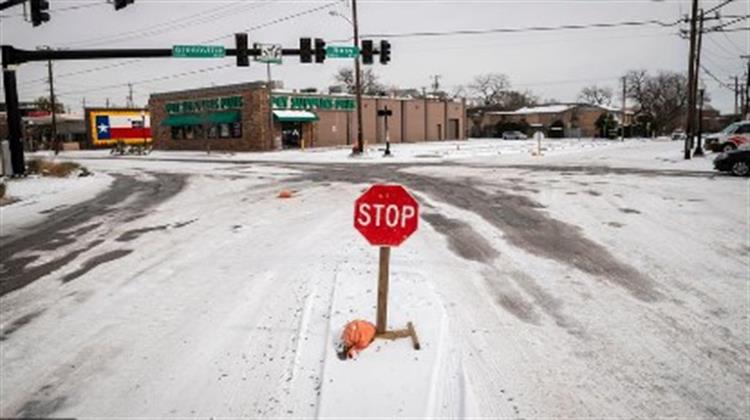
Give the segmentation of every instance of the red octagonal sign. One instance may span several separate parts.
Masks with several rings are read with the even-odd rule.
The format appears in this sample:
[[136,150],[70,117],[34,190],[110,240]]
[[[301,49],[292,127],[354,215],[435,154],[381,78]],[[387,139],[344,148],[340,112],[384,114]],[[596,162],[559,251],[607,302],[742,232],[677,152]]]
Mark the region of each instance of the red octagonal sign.
[[355,201],[354,220],[354,226],[373,246],[398,246],[417,230],[419,217],[419,204],[401,185],[388,185],[376,184],[371,187]]

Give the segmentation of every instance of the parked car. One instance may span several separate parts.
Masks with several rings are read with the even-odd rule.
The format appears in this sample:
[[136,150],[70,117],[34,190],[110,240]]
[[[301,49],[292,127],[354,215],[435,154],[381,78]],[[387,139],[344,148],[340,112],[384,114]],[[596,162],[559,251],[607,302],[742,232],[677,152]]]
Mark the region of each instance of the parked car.
[[739,149],[721,153],[714,159],[714,169],[724,172],[730,172],[735,175],[740,176],[750,176],[750,147],[744,146]]
[[528,138],[525,134],[519,131],[506,131],[502,133],[502,138],[505,140],[523,140]]
[[704,137],[705,141],[705,147],[707,150],[729,152],[727,151],[735,150],[741,146],[750,143],[750,121],[740,121],[729,125],[725,129],[718,133],[708,135]]

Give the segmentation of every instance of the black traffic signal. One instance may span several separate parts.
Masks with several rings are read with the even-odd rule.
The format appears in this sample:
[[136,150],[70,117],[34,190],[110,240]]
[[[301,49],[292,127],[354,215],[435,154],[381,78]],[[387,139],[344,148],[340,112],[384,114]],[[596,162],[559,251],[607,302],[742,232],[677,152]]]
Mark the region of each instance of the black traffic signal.
[[303,63],[308,63],[312,62],[312,46],[310,38],[300,38],[300,61]]
[[236,62],[238,67],[249,67],[248,46],[248,37],[247,33],[235,33]]
[[322,39],[316,38],[314,43],[315,47],[315,63],[323,63],[326,58],[326,42]]
[[373,64],[373,40],[363,40],[361,44],[362,44],[361,52],[362,60],[363,64]]
[[119,10],[126,7],[128,5],[134,3],[134,0],[114,0],[114,8],[115,10]]
[[49,2],[45,0],[31,0],[30,3],[31,15],[31,19],[33,26],[38,26],[45,22],[50,21],[50,16],[48,12],[49,8]]
[[380,55],[379,59],[381,64],[387,64],[391,59],[391,46],[389,42],[385,40],[381,40],[380,43]]

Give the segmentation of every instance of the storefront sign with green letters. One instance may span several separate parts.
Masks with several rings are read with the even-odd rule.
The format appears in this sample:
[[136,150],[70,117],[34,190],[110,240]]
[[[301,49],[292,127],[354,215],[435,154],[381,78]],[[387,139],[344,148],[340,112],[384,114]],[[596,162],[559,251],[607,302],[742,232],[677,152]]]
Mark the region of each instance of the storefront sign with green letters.
[[235,109],[240,109],[243,105],[242,96],[230,96],[228,97],[223,97],[194,100],[167,103],[165,106],[168,114],[175,114],[198,113],[209,111],[217,111]]
[[272,96],[272,104],[274,109],[310,110],[318,109],[323,110],[337,110],[350,111],[354,109],[356,105],[355,99],[347,98],[326,97],[312,96]]

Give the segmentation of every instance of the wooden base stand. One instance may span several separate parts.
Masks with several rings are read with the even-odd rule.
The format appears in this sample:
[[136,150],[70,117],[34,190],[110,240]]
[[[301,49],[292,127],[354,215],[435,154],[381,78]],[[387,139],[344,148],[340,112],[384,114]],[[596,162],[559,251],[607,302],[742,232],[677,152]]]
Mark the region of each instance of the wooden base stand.
[[407,328],[398,330],[386,331],[376,334],[376,338],[386,339],[391,340],[395,340],[401,338],[411,337],[412,343],[415,350],[420,350],[421,346],[419,340],[412,322],[407,322]]

